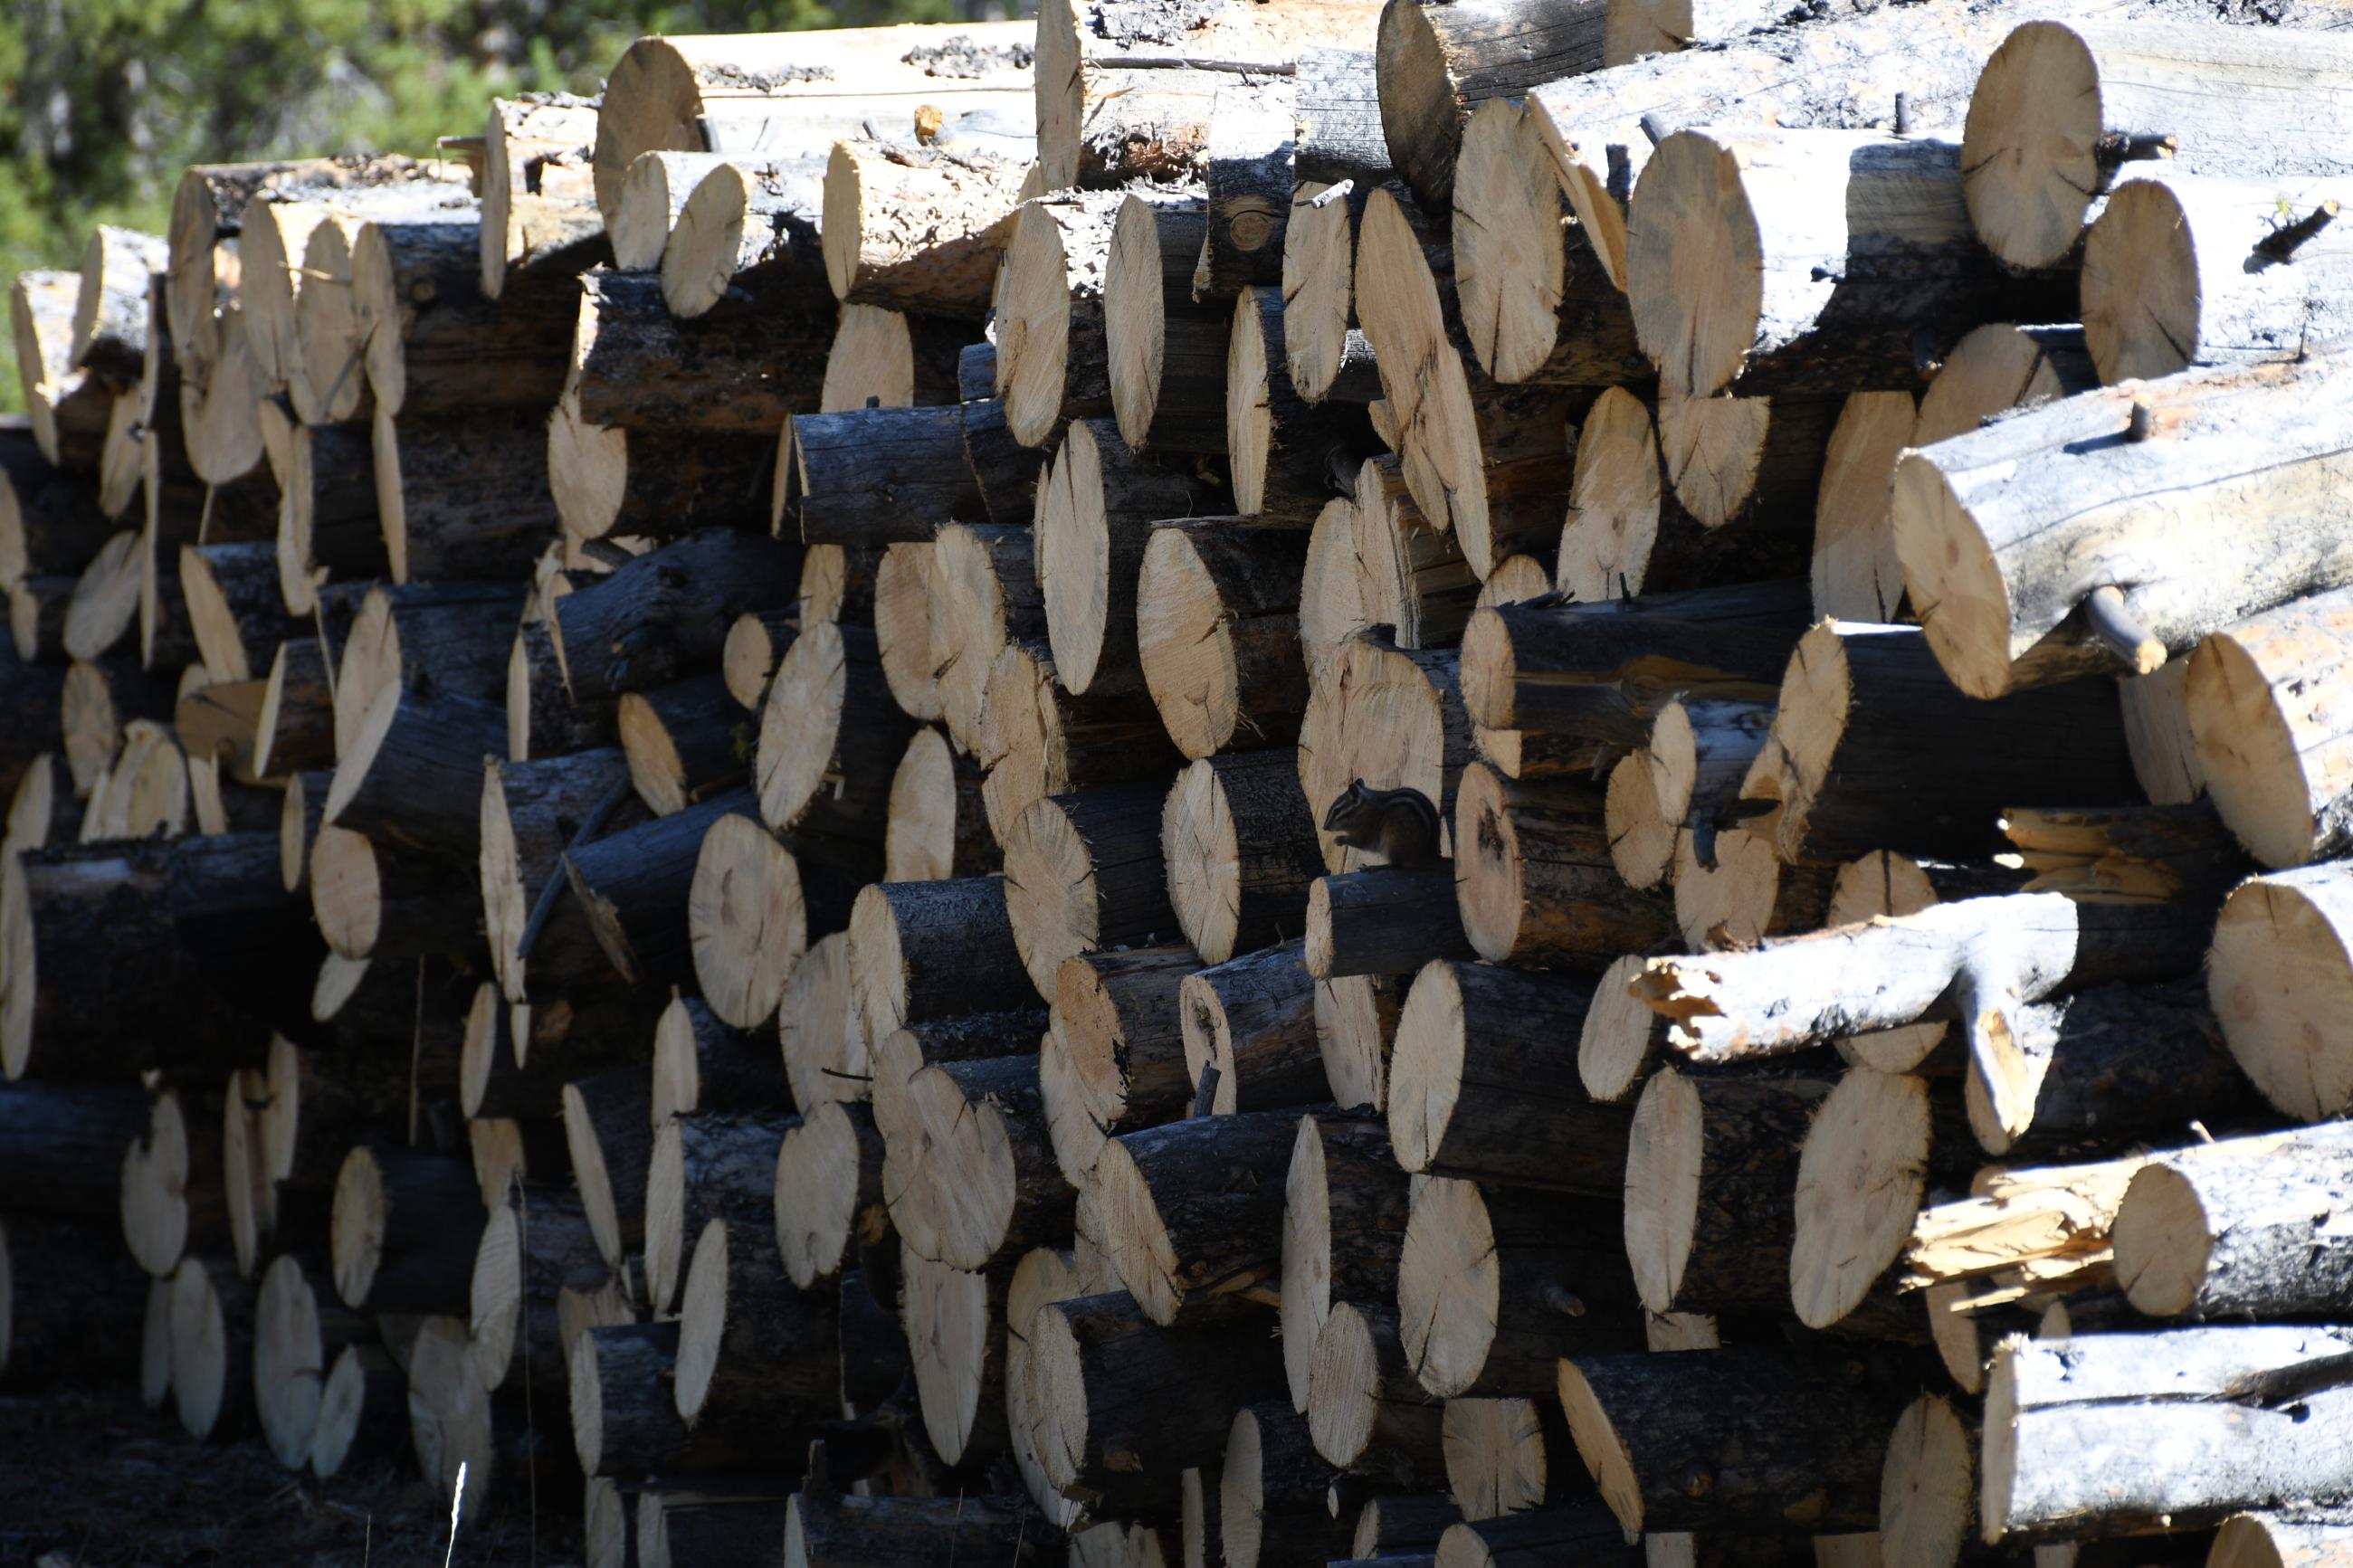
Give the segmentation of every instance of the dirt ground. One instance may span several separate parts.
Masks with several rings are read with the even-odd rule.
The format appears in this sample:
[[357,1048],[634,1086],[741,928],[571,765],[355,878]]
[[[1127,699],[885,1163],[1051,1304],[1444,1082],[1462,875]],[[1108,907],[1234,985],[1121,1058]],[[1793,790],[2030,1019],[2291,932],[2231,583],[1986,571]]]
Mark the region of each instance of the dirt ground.
[[[449,1500],[428,1493],[411,1462],[377,1461],[324,1483],[284,1470],[257,1438],[228,1445],[202,1445],[185,1436],[169,1412],[147,1412],[131,1388],[69,1386],[0,1397],[0,1564],[55,1568],[181,1568],[185,1565],[231,1564],[267,1568],[426,1568],[444,1562]],[[543,1487],[536,1536],[521,1487],[501,1481],[508,1492],[460,1536],[451,1563],[504,1568],[565,1568],[581,1562],[576,1479],[568,1494],[552,1481]]]

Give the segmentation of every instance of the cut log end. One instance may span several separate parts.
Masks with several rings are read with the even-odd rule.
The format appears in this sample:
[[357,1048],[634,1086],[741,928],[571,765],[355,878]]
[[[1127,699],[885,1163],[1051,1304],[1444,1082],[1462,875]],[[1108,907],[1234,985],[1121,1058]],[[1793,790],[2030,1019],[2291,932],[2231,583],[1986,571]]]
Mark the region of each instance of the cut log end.
[[1929,1096],[1925,1080],[1859,1069],[1847,1074],[1820,1107],[1809,1131],[1799,1163],[1790,1273],[1792,1300],[1799,1320],[1812,1328],[1829,1328],[1860,1307],[1880,1277],[1901,1253],[1923,1199],[1930,1135]]
[[2073,29],[2060,22],[2033,22],[2016,28],[1988,59],[1970,99],[1961,155],[1967,208],[1978,237],[2000,259],[2023,268],[2053,266],[2064,258],[2081,235],[2093,195],[2104,184],[2096,155],[2103,132],[2099,72],[2090,51]]
[[1706,398],[1737,378],[1756,333],[1764,301],[1759,216],[1750,208],[1736,152],[1704,132],[1683,132],[1660,142],[1642,170],[1628,222],[1627,270],[1638,342],[1661,370],[1662,391],[1679,396]]
[[1889,1436],[1879,1505],[1881,1559],[1890,1568],[1951,1568],[1970,1546],[1976,1503],[1976,1451],[1968,1427],[1947,1398],[1925,1393],[1904,1410]]
[[2353,1055],[2339,1024],[2353,1007],[2353,969],[2345,963],[2344,920],[2327,883],[2318,874],[2290,872],[2244,883],[2229,897],[2217,921],[2208,970],[2211,1000],[2234,1059],[2274,1107],[2301,1121],[2337,1116],[2353,1099]]

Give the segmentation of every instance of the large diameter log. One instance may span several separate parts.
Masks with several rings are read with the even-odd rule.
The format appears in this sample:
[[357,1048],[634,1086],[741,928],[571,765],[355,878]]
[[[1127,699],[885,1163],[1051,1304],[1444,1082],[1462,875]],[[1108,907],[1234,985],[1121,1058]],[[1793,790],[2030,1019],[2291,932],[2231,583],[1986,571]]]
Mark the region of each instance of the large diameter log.
[[2217,809],[2242,845],[2268,868],[2294,867],[2337,856],[2353,838],[2353,801],[2335,782],[2348,762],[2346,721],[2336,713],[2337,668],[2353,633],[2353,593],[2341,589],[2277,607],[2203,638],[2189,661],[2186,700],[2200,768]]
[[1014,944],[1002,878],[982,877],[947,881],[874,884],[859,892],[849,924],[850,965],[866,1040],[878,1043],[904,1026],[970,1012],[1020,1006],[1034,996]]
[[[1302,637],[1309,645],[1312,672],[1323,673],[1315,659],[1320,648],[1327,664],[1335,650],[1359,628],[1388,624],[1399,647],[1428,650],[1457,642],[1482,590],[1456,537],[1439,531],[1415,503],[1398,458],[1386,454],[1369,458],[1358,468],[1353,499],[1327,504],[1312,535],[1306,579],[1303,586]],[[1319,595],[1330,608],[1310,614]],[[1337,552],[1337,561],[1326,558],[1324,549]],[[1325,544],[1326,531],[1335,529],[1337,535]]]
[[1516,98],[1491,98],[1476,106],[1464,127],[1452,189],[1452,257],[1464,330],[1480,366],[1504,384],[1628,385],[1651,380],[1653,369],[1636,341],[1634,317],[1624,295],[1611,283],[1577,226],[1534,119]]
[[1385,1110],[1388,1092],[1387,1071],[1403,998],[1403,985],[1397,976],[1358,975],[1317,982],[1314,996],[1316,1032],[1326,1079],[1336,1105]]
[[2342,1292],[2346,1260],[2334,1226],[2348,1155],[2338,1123],[2274,1134],[2236,1138],[2172,1152],[2137,1172],[2111,1226],[2118,1281],[2136,1308],[2153,1316],[2277,1318],[2327,1312]]
[[[1313,1384],[1322,1334],[1336,1303],[1387,1300],[1394,1291],[1398,1261],[1409,1210],[1409,1184],[1391,1159],[1388,1140],[1376,1121],[1305,1114],[1299,1118],[1286,1179],[1282,1251],[1281,1312],[1284,1367],[1293,1408],[1314,1415]],[[1353,1464],[1356,1453],[1333,1462]]]
[[1185,770],[1168,794],[1162,818],[1162,850],[1168,875],[1169,899],[1187,938],[1206,963],[1223,963],[1239,952],[1252,951],[1301,928],[1310,889],[1324,868],[1308,802],[1299,784],[1296,753],[1287,751],[1205,755]]
[[[1121,1291],[1049,1303],[1039,1309],[1029,1331],[1031,1411],[1046,1474],[1057,1489],[1107,1516],[1136,1509],[1159,1515],[1172,1503],[1174,1469],[1215,1462],[1225,1440],[1232,1409],[1281,1390],[1282,1373],[1277,1351],[1259,1324],[1222,1329],[1168,1328],[1155,1323],[1130,1295]],[[1187,1388],[1187,1398],[1171,1401],[1168,1390]]]
[[1388,1127],[1403,1169],[1608,1196],[1620,1191],[1627,1169],[1628,1119],[1622,1108],[1590,1101],[1574,1078],[1576,1045],[1593,991],[1583,980],[1435,959],[1417,973],[1399,1016],[1388,1079]]
[[1904,1252],[1931,1180],[1947,1177],[1974,1155],[1949,1099],[1936,1095],[1926,1079],[1857,1068],[1845,1075],[1814,1110],[1797,1164],[1794,1201],[1795,1225],[1787,1263],[1790,1299],[1801,1323],[1824,1330],[1852,1320],[1866,1328],[1885,1300],[1881,1281]]
[[1600,799],[1595,792],[1570,784],[1515,782],[1483,762],[1465,769],[1456,802],[1453,841],[1466,851],[1455,861],[1458,905],[1463,929],[1477,954],[1491,961],[1597,968],[1617,953],[1652,948],[1672,927],[1671,901],[1658,891],[1627,888],[1611,864]]
[[478,1184],[467,1162],[416,1150],[364,1145],[353,1149],[337,1177],[331,1231],[334,1279],[338,1295],[348,1307],[412,1312],[463,1309],[470,1296],[474,1258],[486,1220]]
[[1058,1163],[1073,1185],[1087,1187],[1103,1148],[1112,1136],[1179,1116],[1193,1103],[1197,1085],[1187,1070],[1180,1004],[1182,981],[1200,965],[1192,949],[1181,945],[1074,954],[1058,969],[1050,1027],[1040,1046],[1040,1081]]
[[1005,1455],[1008,1447],[1006,1380],[1008,1352],[1006,1316],[1011,1271],[1010,1264],[984,1272],[968,1272],[916,1256],[905,1247],[902,1268],[902,1320],[913,1361],[913,1375],[926,1436],[942,1460],[950,1464],[976,1464]]
[[[859,135],[867,119],[896,123],[927,100],[946,110],[992,110],[1015,115],[1032,92],[1028,68],[1015,58],[1012,45],[1028,42],[1027,29],[1011,24],[945,26],[904,26],[839,30],[818,38],[789,33],[642,37],[630,47],[612,69],[597,113],[594,174],[597,202],[609,220],[626,174],[638,154],[651,151],[756,153],[772,145],[828,146],[839,137]],[[946,83],[930,75],[928,58],[953,35],[971,41],[959,68],[977,72]]]
[[1137,641],[1144,675],[1172,740],[1187,757],[1203,757],[1238,744],[1278,745],[1293,734],[1306,695],[1306,672],[1297,637],[1298,584],[1305,556],[1305,535],[1293,529],[1256,527],[1236,522],[1167,523],[1156,528],[1144,555],[1137,590]]
[[2221,173],[2204,176],[2170,173],[2136,176],[2116,185],[2084,240],[2083,278],[2084,340],[2103,383],[2169,374],[2192,365],[2293,358],[2310,340],[2340,335],[2337,307],[2352,253],[2333,221],[2348,191],[2343,180],[2299,180],[2288,190]]
[[1635,1110],[1624,1169],[1626,1251],[1645,1307],[1652,1312],[1778,1310],[1788,1300],[1799,1152],[1813,1115],[1833,1089],[1829,1077],[1809,1073],[1708,1076],[1666,1071],[1651,1078]]
[[870,545],[930,542],[942,524],[954,518],[978,518],[984,507],[965,443],[965,414],[955,407],[860,407],[835,413],[804,412],[789,419],[776,487],[777,518],[797,517],[806,544]]
[[1192,261],[1202,253],[1210,220],[1208,202],[1199,187],[1187,183],[1160,193],[1150,188],[1127,192],[1116,204],[1100,289],[1112,411],[1123,438],[1133,451],[1216,452],[1221,449],[1222,349],[1211,314],[1192,310]]
[[[2047,310],[2018,302],[2049,281],[2008,276],[1980,247],[1964,209],[1961,148],[1954,142],[1895,139],[1872,132],[1681,132],[1660,143],[1637,183],[1628,217],[1627,287],[1639,341],[1659,368],[1663,393],[1704,397],[1729,388],[1746,395],[1913,388],[1925,379],[1919,340],[1942,348],[1987,318],[2055,320],[2067,313],[2066,295],[2053,290]],[[1707,286],[1683,291],[1660,287],[1683,252],[1730,258]],[[1813,233],[1798,214],[1844,214],[1844,219]]]
[[1517,97],[1541,83],[1600,68],[1609,6],[1591,0],[1551,0],[1541,5],[1501,0],[1467,8],[1399,2],[1384,7],[1377,48],[1381,114],[1391,165],[1425,204],[1443,211],[1453,191],[1466,123],[1479,105],[1491,99]]
[[2347,174],[2345,153],[2296,110],[2308,94],[2342,90],[2353,57],[2343,40],[2324,33],[2251,34],[2211,24],[2156,22],[2155,26],[2063,19],[2020,25],[1987,61],[1970,101],[1965,143],[1969,215],[1985,244],[2004,261],[2021,267],[2052,266],[2075,247],[2091,208],[2126,160],[2161,154],[2186,174],[2282,176]]
[[2342,1331],[2318,1327],[2238,1326],[2008,1342],[1995,1354],[1988,1384],[1979,1511],[1985,1535],[1993,1542],[2066,1539],[2094,1532],[2193,1529],[2279,1500],[2337,1501],[2353,1489],[2345,1463],[2348,1395],[2324,1370],[2349,1350]]
[[2240,886],[2226,900],[2215,926],[2208,971],[2211,1000],[2234,1059],[2274,1107],[2300,1121],[2320,1121],[2335,1115],[2353,1098],[2353,1066],[2326,1021],[2341,998],[2353,994],[2353,972],[2346,963],[2344,931],[2353,929],[2353,889],[2339,862],[2261,876]]
[[1602,1500],[1628,1531],[1730,1529],[1867,1531],[1877,1525],[1881,1468],[1889,1433],[1917,1384],[1909,1363],[1898,1356],[1758,1347],[1658,1355],[1571,1356],[1560,1362],[1558,1385],[1577,1448],[1599,1487]]
[[670,315],[658,277],[599,271],[584,276],[565,394],[575,400],[580,418],[600,427],[773,435],[788,416],[817,411],[826,349],[835,326],[831,312],[766,312],[760,317],[765,331],[747,333],[741,310],[723,310],[686,321]]
[[867,1108],[829,1100],[818,1103],[786,1131],[776,1156],[774,1202],[776,1245],[790,1277],[799,1289],[811,1289],[857,1258],[851,1245],[876,1246],[887,1235],[888,1216],[882,1184],[884,1147]]
[[1150,785],[1139,785],[1050,796],[1033,804],[1015,820],[1006,840],[1006,900],[1015,944],[1039,994],[1051,998],[1061,963],[1084,952],[1144,946],[1176,936],[1178,923],[1167,898],[1167,881],[1160,858],[1160,814],[1166,793]]
[[1296,1115],[1288,1110],[1195,1118],[1122,1136],[1104,1147],[1095,1167],[1096,1192],[1110,1235],[1113,1263],[1144,1313],[1163,1326],[1196,1325],[1263,1311],[1275,1305],[1279,1290],[1284,1191],[1277,1175],[1289,1158],[1295,1135]]
[[1159,467],[1134,455],[1106,419],[1071,422],[1036,509],[1037,558],[1050,640],[1059,678],[1072,693],[1134,687],[1136,678],[1136,582],[1155,521],[1214,510],[1216,490],[1188,470]]
[[1288,372],[1298,395],[1312,405],[1334,396],[1347,401],[1368,401],[1380,395],[1370,341],[1353,327],[1355,242],[1358,219],[1373,182],[1359,186],[1356,171],[1338,174],[1348,182],[1345,188],[1324,179],[1303,177],[1293,188],[1293,209],[1285,228],[1282,289],[1285,312],[1284,349]]
[[663,300],[675,319],[692,320],[709,312],[724,301],[755,296],[797,301],[812,290],[821,267],[817,229],[821,203],[824,163],[814,152],[800,156],[761,162],[725,161],[703,174],[687,197],[668,237],[659,268]]
[[1641,1339],[1635,1291],[1620,1239],[1607,1224],[1616,1205],[1510,1188],[1482,1189],[1464,1179],[1424,1177],[1415,1190],[1399,1263],[1397,1307],[1415,1381],[1436,1395],[1535,1395],[1550,1385],[1559,1357],[1630,1349]]
[[1771,731],[1740,790],[1744,799],[1777,802],[1775,849],[1790,865],[1841,862],[1880,847],[1957,858],[1992,849],[1998,812],[2006,805],[2120,802],[2138,796],[2119,710],[2107,682],[2078,681],[2013,694],[1995,703],[1967,699],[1945,677],[1926,634],[1909,627],[1869,627],[1834,623],[1809,632],[1793,652]]
[[[2282,603],[2343,583],[2348,573],[2334,499],[2345,394],[2353,384],[2336,353],[2316,347],[2299,364],[2202,368],[2143,386],[2088,392],[1907,455],[1896,469],[1894,532],[1910,595],[1947,674],[1967,693],[1981,698],[2081,673],[2148,673],[2211,632]],[[2219,532],[2185,526],[2184,519],[2218,510],[2246,513],[2247,526]],[[2136,563],[2128,575],[2112,563],[2129,556]],[[2147,440],[2130,440],[2128,427],[2147,429]]]
[[819,226],[828,282],[839,300],[900,310],[979,319],[992,303],[998,265],[1019,199],[1024,168],[1017,163],[980,150],[968,153],[892,142],[845,140],[835,143],[824,177],[824,213]]
[[1208,1087],[1205,1103],[1211,1114],[1221,1115],[1320,1101],[1329,1093],[1314,1026],[1313,983],[1301,963],[1302,943],[1295,939],[1210,966],[1185,978],[1180,995],[1187,1075]]
[[882,1174],[892,1220],[910,1255],[958,1270],[982,1270],[1013,1259],[1068,1221],[1073,1194],[1054,1163],[1035,1054],[934,1063],[915,1072],[898,1091],[885,1132],[894,1149]]
[[1325,980],[1358,975],[1407,973],[1431,961],[1471,957],[1453,897],[1451,866],[1424,870],[1376,868],[1318,879],[1310,890],[1303,962],[1312,978]]

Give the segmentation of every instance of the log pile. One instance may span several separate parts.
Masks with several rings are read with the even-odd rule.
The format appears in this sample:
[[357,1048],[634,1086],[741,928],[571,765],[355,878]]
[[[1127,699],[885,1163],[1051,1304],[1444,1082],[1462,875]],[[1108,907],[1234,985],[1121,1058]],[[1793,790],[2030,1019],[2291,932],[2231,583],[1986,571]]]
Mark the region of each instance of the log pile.
[[475,169],[376,156],[190,168],[165,237],[100,228],[79,273],[24,273],[10,296],[28,416],[0,426],[0,570],[13,635],[0,742],[0,1378],[131,1377],[199,1439],[259,1438],[292,1471],[405,1451],[459,1509],[576,1508],[592,1564],[803,1563],[1778,1563],[2324,1562],[2350,1551],[2353,971],[2353,353],[2343,36],[2189,17],[2171,0],[1810,6],[1567,0],[1046,5],[1031,24],[638,40],[598,98],[493,102]]

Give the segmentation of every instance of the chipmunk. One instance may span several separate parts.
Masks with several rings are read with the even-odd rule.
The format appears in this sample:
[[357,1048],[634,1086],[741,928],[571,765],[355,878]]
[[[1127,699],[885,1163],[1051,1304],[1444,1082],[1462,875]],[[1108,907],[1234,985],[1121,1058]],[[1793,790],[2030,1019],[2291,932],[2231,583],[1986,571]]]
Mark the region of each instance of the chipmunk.
[[1323,825],[1343,845],[1379,855],[1387,866],[1395,868],[1428,868],[1445,864],[1440,851],[1441,824],[1437,811],[1424,793],[1410,787],[1374,791],[1359,777],[1330,805]]

